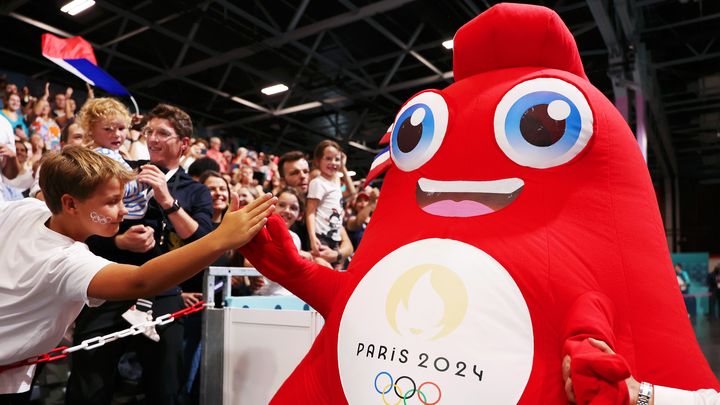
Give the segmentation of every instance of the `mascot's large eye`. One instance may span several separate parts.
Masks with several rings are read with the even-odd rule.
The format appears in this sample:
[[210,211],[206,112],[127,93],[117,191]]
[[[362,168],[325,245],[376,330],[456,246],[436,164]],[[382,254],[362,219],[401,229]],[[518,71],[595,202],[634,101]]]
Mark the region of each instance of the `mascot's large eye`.
[[411,171],[417,169],[429,160],[439,149],[446,131],[448,120],[448,110],[446,102],[440,94],[428,91],[417,95],[404,105],[398,114],[391,135],[391,156],[397,167],[404,171]]
[[520,83],[507,92],[496,108],[494,119],[494,126],[496,141],[505,154],[518,165],[536,168],[549,168],[566,163],[579,154],[588,143],[593,133],[593,114],[585,97],[575,86],[562,80],[551,78],[539,78]]

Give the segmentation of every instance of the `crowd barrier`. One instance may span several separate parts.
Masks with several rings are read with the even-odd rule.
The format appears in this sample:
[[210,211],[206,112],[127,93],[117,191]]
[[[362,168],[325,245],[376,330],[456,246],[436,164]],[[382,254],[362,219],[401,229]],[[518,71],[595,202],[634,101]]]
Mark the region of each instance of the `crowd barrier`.
[[[208,305],[204,314],[200,388],[201,404],[246,405],[266,404],[308,351],[323,324],[323,319],[318,313],[294,296],[264,296],[232,297],[230,280],[231,276],[258,276],[257,270],[250,268],[209,267],[204,285],[204,295],[207,299]],[[215,308],[214,291],[222,282],[223,298],[222,308]]]

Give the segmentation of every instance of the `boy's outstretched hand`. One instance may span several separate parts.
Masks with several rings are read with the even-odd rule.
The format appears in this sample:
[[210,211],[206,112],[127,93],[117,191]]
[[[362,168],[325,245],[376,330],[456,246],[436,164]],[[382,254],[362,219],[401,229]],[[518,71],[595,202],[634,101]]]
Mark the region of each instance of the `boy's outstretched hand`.
[[267,217],[274,211],[277,198],[272,196],[272,194],[265,194],[246,206],[239,210],[226,213],[220,225],[216,231],[218,239],[223,245],[223,250],[228,250],[238,248],[244,245],[248,242],[260,231],[267,221]]

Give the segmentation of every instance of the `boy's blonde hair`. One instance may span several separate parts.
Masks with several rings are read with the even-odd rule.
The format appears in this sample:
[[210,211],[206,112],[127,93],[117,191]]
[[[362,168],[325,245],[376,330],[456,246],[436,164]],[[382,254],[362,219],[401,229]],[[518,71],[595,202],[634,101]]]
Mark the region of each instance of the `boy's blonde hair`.
[[95,123],[103,119],[110,120],[119,118],[124,122],[129,129],[131,121],[130,113],[126,106],[114,98],[95,98],[89,100],[83,105],[78,114],[76,121],[84,131],[84,140],[83,144],[88,145],[92,145],[94,141],[92,137],[92,128]]
[[78,199],[83,200],[91,196],[99,185],[114,178],[118,179],[123,185],[134,178],[133,172],[129,171],[113,159],[81,146],[68,146],[60,151],[50,153],[43,158],[40,171],[39,184],[48,207],[53,214],[59,214],[62,210],[61,196],[68,194]]

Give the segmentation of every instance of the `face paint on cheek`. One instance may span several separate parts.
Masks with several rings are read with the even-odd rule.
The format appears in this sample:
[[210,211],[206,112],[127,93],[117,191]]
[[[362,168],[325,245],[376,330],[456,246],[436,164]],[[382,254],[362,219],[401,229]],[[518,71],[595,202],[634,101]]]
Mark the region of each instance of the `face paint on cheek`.
[[97,213],[93,210],[90,214],[90,218],[93,222],[101,224],[107,224],[113,221],[111,217],[107,217]]

